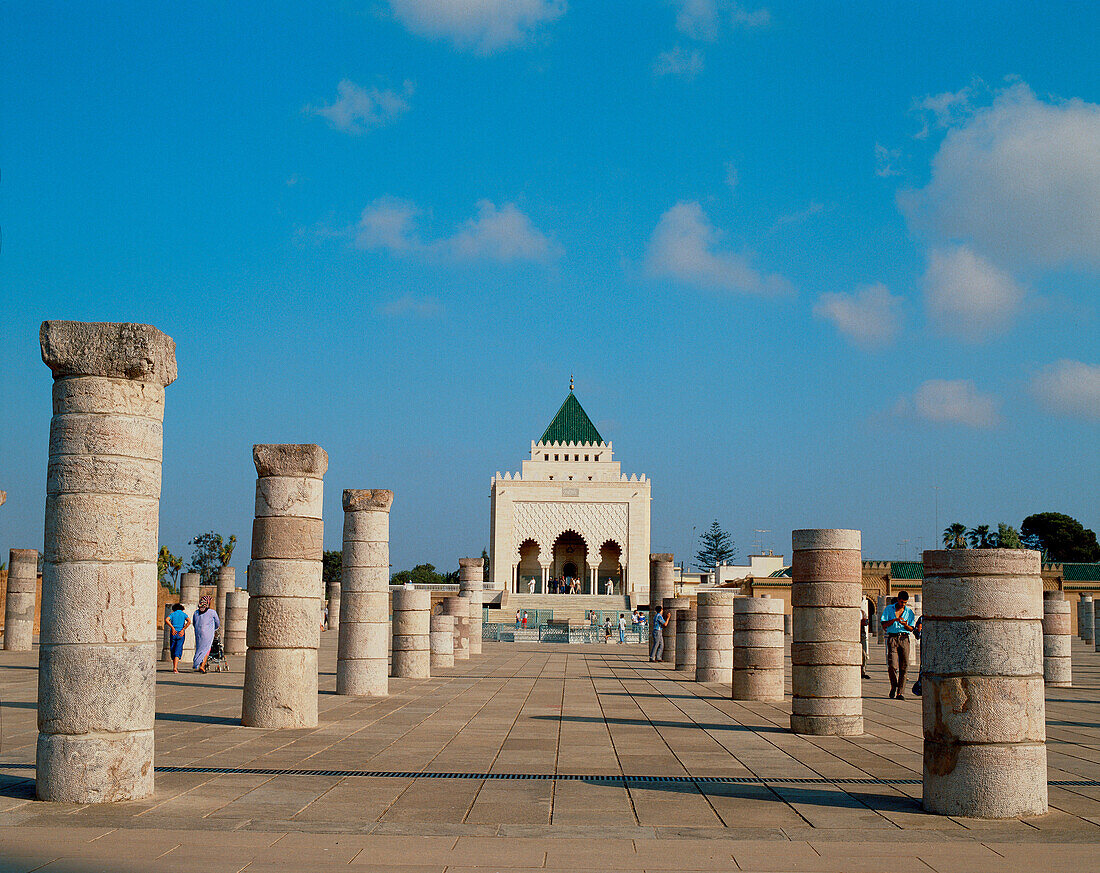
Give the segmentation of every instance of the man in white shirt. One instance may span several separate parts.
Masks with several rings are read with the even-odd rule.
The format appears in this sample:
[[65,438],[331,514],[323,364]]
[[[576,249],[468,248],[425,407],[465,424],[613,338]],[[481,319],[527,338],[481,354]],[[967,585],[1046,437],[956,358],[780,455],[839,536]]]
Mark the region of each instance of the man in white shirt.
[[619,641],[621,645],[625,642],[626,620],[624,614],[620,614],[618,621],[619,633]]

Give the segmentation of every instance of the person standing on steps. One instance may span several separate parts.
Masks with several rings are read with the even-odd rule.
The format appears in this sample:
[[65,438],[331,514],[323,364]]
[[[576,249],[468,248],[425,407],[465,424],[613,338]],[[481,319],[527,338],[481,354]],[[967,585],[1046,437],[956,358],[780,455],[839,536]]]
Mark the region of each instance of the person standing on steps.
[[663,607],[658,606],[654,614],[653,626],[651,630],[651,647],[649,660],[652,662],[661,661],[664,650],[663,628],[668,624],[668,619],[664,616]]
[[908,605],[908,593],[900,590],[895,601],[887,605],[881,617],[886,643],[887,663],[891,687],[890,698],[904,699],[904,686],[909,663],[910,645],[909,633],[913,632],[916,619],[915,613]]
[[619,642],[620,644],[624,644],[625,640],[626,624],[625,614],[621,613],[618,620]]

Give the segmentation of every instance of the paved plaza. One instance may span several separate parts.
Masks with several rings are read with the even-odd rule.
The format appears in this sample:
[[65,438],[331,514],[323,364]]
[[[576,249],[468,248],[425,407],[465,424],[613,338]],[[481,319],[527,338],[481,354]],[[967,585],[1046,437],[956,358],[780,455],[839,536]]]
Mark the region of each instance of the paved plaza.
[[728,687],[697,683],[665,664],[649,664],[641,647],[485,644],[485,653],[427,680],[391,680],[389,698],[367,700],[335,696],[336,639],[322,635],[320,721],[316,729],[269,730],[240,727],[243,656],[228,674],[174,674],[158,665],[155,796],[143,801],[98,805],[47,804],[34,801],[37,653],[0,652],[0,871],[132,871],[524,870],[989,871],[1092,870],[1100,856],[1100,657],[1075,640],[1074,688],[1047,690],[1050,814],[1025,821],[990,822],[934,816],[921,812],[921,715],[919,699],[890,700],[881,646],[872,645],[872,679],[864,682],[864,737],[799,737],[789,733],[790,704],[732,702]]

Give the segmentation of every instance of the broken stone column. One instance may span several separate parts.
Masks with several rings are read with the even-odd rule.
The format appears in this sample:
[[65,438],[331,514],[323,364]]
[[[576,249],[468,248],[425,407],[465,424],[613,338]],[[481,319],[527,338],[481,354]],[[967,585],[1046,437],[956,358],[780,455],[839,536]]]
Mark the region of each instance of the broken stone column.
[[320,634],[323,528],[322,513],[323,479],[328,463],[327,453],[317,445],[254,445],[253,456],[257,477],[250,571],[248,575],[247,645],[242,706],[242,725],[269,728],[312,727],[317,725],[318,650]]
[[696,637],[697,645],[695,679],[700,682],[732,683],[734,635],[733,625],[735,593],[733,589],[711,589],[698,591]]
[[679,611],[687,608],[690,602],[687,598],[665,597],[662,602],[668,622],[664,629],[664,641],[665,645],[662,657],[662,662],[671,663],[675,666],[676,658]]
[[734,640],[732,690],[732,700],[781,701],[784,697],[784,668],[783,601],[758,597],[736,597],[734,604]]
[[454,660],[469,660],[470,628],[471,620],[468,599],[463,597],[454,596],[445,598],[442,603],[443,613],[450,616],[454,619],[453,637],[453,654]]
[[38,551],[32,549],[12,549],[9,554],[3,647],[6,651],[32,651],[37,579]]
[[1043,633],[1044,675],[1045,685],[1053,687],[1072,687],[1071,631],[1070,622],[1071,604],[1063,599],[1061,591],[1046,591],[1043,597]]
[[1047,813],[1047,767],[1043,656],[1043,606],[1040,552],[1016,549],[925,550],[924,555],[924,600],[922,698],[924,740],[923,808],[931,813],[982,818],[1012,818]]
[[407,588],[393,590],[392,673],[394,677],[417,679],[430,678],[430,614],[431,602],[430,591]]
[[430,667],[433,672],[436,668],[454,667],[454,648],[453,643],[454,617],[444,614],[432,614],[430,618]]
[[783,630],[784,636],[789,637],[793,635],[793,616],[789,613],[785,613],[783,616]]
[[1081,640],[1088,645],[1093,645],[1095,642],[1095,625],[1094,612],[1095,606],[1092,594],[1082,594],[1080,600],[1079,609],[1081,616]]
[[226,615],[224,621],[224,650],[227,655],[236,655],[247,654],[247,630],[248,603],[249,597],[247,591],[240,589],[235,589],[227,594],[226,607]]
[[54,378],[46,493],[43,580],[39,666],[36,789],[39,800],[88,803],[141,799],[154,792],[153,737],[155,702],[158,524],[163,432],[164,388],[176,379],[175,345],[169,337],[149,325],[46,321],[40,331],[41,353]]
[[470,655],[480,655],[482,651],[483,617],[484,564],[482,558],[463,558],[459,560],[460,566],[460,595],[468,599],[470,614],[469,639],[468,649]]
[[793,633],[791,653],[792,663],[792,703],[791,730],[796,734],[850,736],[863,734],[861,670],[862,650],[860,640],[862,585],[861,532],[857,530],[810,529],[792,531],[792,583]]
[[[652,649],[656,624],[654,619],[656,614],[657,608],[663,606],[664,598],[670,598],[674,596],[674,556],[670,553],[650,553],[650,580],[648,626],[650,631],[649,648]],[[666,652],[667,650],[667,627],[665,633]]]
[[872,627],[874,628],[876,642],[880,644],[884,644],[884,631],[880,619],[886,608],[887,598],[885,595],[877,595],[876,614],[871,620]]
[[162,648],[160,656],[160,662],[171,663],[171,656],[170,643],[171,639],[169,631],[164,622],[170,615],[173,610],[173,603],[166,603],[164,606],[161,626],[162,640]]
[[[393,500],[393,492],[385,489],[344,490],[343,495],[344,519],[340,589],[335,598],[342,614],[338,619],[337,694],[380,697],[388,694],[390,635],[389,600],[389,515]],[[330,627],[333,616],[332,597],[330,593]]]
[[226,565],[218,569],[216,577],[216,590],[215,609],[221,622],[226,623],[227,595],[236,588],[235,581],[235,569]]
[[689,670],[694,674],[696,665],[697,629],[698,612],[696,603],[690,603],[688,607],[678,610],[677,621],[675,664],[675,670]]
[[342,583],[340,579],[329,579],[326,586],[325,598],[328,611],[327,629],[338,634],[340,625],[341,595],[341,585]]
[[[192,618],[197,608],[200,595],[200,586],[201,576],[197,573],[183,573],[180,578],[180,602],[188,618]],[[192,664],[196,647],[196,640],[193,627],[188,627],[185,633],[183,649],[180,663]]]

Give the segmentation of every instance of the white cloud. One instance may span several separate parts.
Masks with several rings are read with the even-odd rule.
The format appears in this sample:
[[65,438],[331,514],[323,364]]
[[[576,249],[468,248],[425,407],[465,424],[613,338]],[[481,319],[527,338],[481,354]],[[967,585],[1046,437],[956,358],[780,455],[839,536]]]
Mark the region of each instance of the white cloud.
[[[950,127],[933,160],[931,180],[924,189],[899,193],[898,202],[913,229],[943,241],[964,242],[997,264],[1050,266],[1071,265],[1100,266],[1100,105],[1078,99],[1055,102],[1039,101],[1025,83],[1017,83],[999,92],[990,106],[969,112],[964,120]],[[941,111],[952,112],[959,102],[948,100]]]
[[928,95],[914,102],[913,109],[924,118],[924,127],[914,138],[926,138],[933,124],[940,128],[945,128],[957,123],[972,112],[972,101],[977,88],[976,84],[961,89],[955,92],[946,92],[935,95]]
[[725,166],[725,182],[731,191],[735,191],[739,183],[740,179],[739,172],[732,162],[727,162]]
[[654,62],[653,71],[656,76],[674,75],[684,78],[693,78],[704,68],[703,53],[697,49],[688,50],[676,45],[673,49],[661,53]]
[[1100,365],[1093,365],[1071,360],[1061,360],[1037,374],[1032,380],[1030,387],[1032,396],[1043,407],[1053,413],[1100,421]]
[[923,284],[926,312],[940,331],[974,341],[980,341],[1008,329],[1023,306],[1025,291],[1009,275],[965,246],[931,250]]
[[886,177],[900,175],[900,170],[895,167],[901,156],[901,151],[897,149],[892,150],[876,142],[875,149],[875,172],[878,177]]
[[334,103],[318,107],[306,106],[304,111],[323,117],[335,129],[354,134],[360,134],[369,128],[383,125],[409,110],[409,99],[415,90],[412,81],[405,81],[401,93],[390,89],[364,88],[347,79],[338,83],[337,89],[338,97]]
[[409,294],[383,304],[380,308],[381,314],[398,317],[405,316],[426,319],[442,316],[443,308],[441,301],[435,297]]
[[646,271],[651,277],[671,279],[704,288],[765,294],[789,293],[792,289],[788,281],[777,274],[765,274],[753,267],[748,255],[719,248],[722,235],[710,222],[698,202],[680,202],[662,215],[649,241],[646,259]]
[[823,211],[825,207],[822,203],[813,200],[808,206],[803,209],[796,212],[780,216],[777,220],[773,229],[778,229],[790,225],[796,225],[804,222]]
[[959,424],[974,428],[991,428],[1003,423],[999,410],[1000,400],[994,395],[979,392],[971,380],[935,380],[923,382],[913,395],[900,398],[895,407],[895,414],[903,416],[914,416],[938,424]]
[[884,284],[879,283],[859,288],[853,293],[823,293],[812,310],[815,317],[831,321],[841,333],[856,344],[870,348],[886,346],[892,342],[899,331],[902,319],[901,298],[891,294]]
[[523,43],[541,26],[560,18],[566,11],[566,0],[390,0],[390,6],[396,18],[411,32],[427,37],[448,39],[461,48],[470,48],[480,54],[489,54],[496,50]]
[[421,212],[413,203],[384,196],[366,207],[353,231],[355,246],[367,250],[382,250],[401,255],[423,255],[455,261],[487,260],[503,263],[522,261],[546,261],[560,254],[560,248],[534,226],[528,217],[513,204],[506,203],[499,208],[486,199],[477,203],[477,215],[463,223],[454,235],[425,241],[417,231],[417,220]]
[[768,8],[747,9],[736,3],[732,3],[727,0],[677,0],[678,9],[676,19],[676,29],[689,38],[704,41],[715,41],[722,30],[723,20],[727,20],[732,28],[742,27],[749,28],[766,26],[772,21]]

